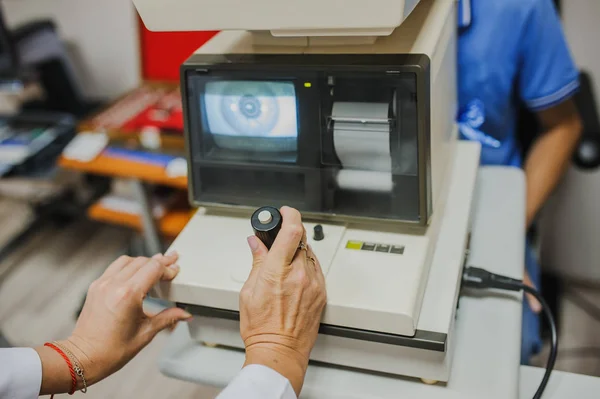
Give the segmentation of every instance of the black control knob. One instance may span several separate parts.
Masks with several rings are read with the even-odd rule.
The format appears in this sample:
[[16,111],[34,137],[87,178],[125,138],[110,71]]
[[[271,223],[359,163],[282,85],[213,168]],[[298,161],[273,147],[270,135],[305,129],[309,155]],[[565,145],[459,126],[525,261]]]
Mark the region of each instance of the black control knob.
[[314,228],[313,240],[316,241],[322,241],[325,237],[322,225],[316,225]]
[[255,234],[265,245],[269,249],[271,248],[282,226],[282,217],[279,211],[272,207],[262,207],[254,212],[251,218],[251,223]]

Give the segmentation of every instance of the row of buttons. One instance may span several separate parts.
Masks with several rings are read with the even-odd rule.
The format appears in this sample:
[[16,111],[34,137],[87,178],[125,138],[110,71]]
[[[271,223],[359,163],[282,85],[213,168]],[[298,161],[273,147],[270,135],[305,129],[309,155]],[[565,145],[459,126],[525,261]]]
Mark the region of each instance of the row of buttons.
[[371,251],[383,253],[389,253],[394,254],[403,255],[405,250],[405,246],[389,245],[385,244],[365,243],[355,241],[351,241],[347,243],[346,249],[349,249],[367,251]]

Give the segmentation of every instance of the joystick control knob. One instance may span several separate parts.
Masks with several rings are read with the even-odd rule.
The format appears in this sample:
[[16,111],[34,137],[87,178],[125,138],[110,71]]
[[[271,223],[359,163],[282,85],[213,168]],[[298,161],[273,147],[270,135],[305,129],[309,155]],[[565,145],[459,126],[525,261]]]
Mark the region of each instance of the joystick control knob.
[[314,228],[314,233],[313,237],[314,241],[322,241],[325,237],[323,227],[322,225],[316,225]]
[[251,218],[251,224],[255,234],[264,244],[269,249],[271,248],[282,226],[282,217],[280,213],[276,208],[270,207],[262,207],[255,211]]

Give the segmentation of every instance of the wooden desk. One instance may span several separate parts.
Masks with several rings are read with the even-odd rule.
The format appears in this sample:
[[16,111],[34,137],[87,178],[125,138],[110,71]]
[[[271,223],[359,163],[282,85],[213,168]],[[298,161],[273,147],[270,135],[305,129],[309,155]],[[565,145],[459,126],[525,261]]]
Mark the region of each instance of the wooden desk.
[[131,180],[137,200],[141,206],[142,212],[139,216],[104,207],[99,201],[88,209],[88,215],[91,219],[106,223],[121,225],[141,231],[144,236],[148,254],[154,254],[163,250],[160,237],[174,238],[181,232],[192,216],[192,210],[179,208],[170,210],[159,220],[155,220],[151,211],[146,185],[151,184],[161,185],[183,190],[187,190],[187,177],[171,177],[166,173],[165,166],[158,163],[144,161],[139,159],[112,155],[110,150],[106,150],[91,162],[80,162],[62,157],[58,160],[60,167],[90,174]]
[[175,178],[168,176],[163,166],[150,163],[146,163],[107,155],[103,153],[91,162],[79,162],[61,157],[59,160],[59,166],[66,169],[70,169],[80,171],[86,173],[121,178],[131,178],[138,179],[147,183],[157,184],[182,189],[187,189],[188,182],[187,177],[177,177]]
[[[143,221],[141,216],[123,212],[108,208],[97,202],[88,209],[88,216],[92,219],[101,222],[125,226],[141,232],[143,231]],[[169,238],[173,238],[177,237],[190,220],[193,211],[189,209],[171,209],[163,216],[157,220],[158,228],[163,236]]]

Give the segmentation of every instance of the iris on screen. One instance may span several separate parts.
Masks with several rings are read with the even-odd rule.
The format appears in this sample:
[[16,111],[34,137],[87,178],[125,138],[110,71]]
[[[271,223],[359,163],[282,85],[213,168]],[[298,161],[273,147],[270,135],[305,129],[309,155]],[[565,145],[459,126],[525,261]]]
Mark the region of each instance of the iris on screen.
[[216,81],[207,83],[204,98],[207,128],[210,133],[215,136],[226,136],[242,138],[276,139],[273,141],[287,141],[291,139],[295,142],[298,135],[297,104],[294,84],[289,82],[247,81]]

